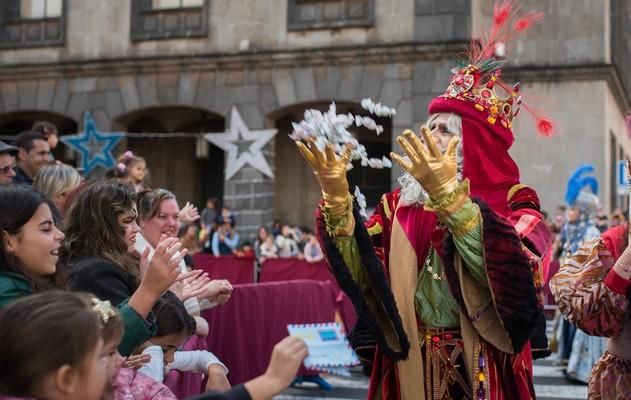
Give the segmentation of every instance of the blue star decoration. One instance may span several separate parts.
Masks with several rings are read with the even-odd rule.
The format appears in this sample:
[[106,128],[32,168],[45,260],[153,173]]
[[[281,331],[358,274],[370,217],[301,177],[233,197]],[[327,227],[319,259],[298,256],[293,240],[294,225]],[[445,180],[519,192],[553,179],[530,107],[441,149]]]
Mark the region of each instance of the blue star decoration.
[[89,175],[92,170],[99,165],[106,169],[114,167],[116,160],[112,153],[113,149],[124,136],[124,132],[107,133],[103,133],[98,130],[94,120],[90,112],[86,111],[84,117],[84,132],[69,136],[61,136],[60,140],[80,155],[80,163],[79,167],[83,170],[84,175]]

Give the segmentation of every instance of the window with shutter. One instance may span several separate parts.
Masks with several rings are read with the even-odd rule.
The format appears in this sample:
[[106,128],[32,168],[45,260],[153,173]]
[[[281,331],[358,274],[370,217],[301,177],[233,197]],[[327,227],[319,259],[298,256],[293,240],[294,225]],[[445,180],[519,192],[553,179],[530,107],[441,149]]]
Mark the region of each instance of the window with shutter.
[[65,38],[65,6],[66,0],[1,0],[0,5],[0,48],[14,48],[60,46],[64,44]]
[[320,29],[328,29],[352,27],[370,27],[374,25],[374,0],[288,0],[288,23],[287,27],[289,31]]
[[132,0],[131,25],[131,40],[136,41],[178,38],[203,37],[208,35],[209,0]]

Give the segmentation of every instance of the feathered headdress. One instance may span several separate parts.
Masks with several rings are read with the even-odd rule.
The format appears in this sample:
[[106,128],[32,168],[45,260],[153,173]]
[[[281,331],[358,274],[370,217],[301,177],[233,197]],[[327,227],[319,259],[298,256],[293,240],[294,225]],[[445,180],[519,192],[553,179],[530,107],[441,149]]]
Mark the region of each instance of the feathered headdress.
[[505,54],[511,40],[543,19],[543,14],[539,12],[522,12],[514,0],[498,0],[494,8],[492,25],[488,33],[480,39],[472,41],[469,49],[459,61],[458,67],[452,70],[453,75],[445,92],[432,100],[428,107],[429,114],[446,113],[454,113],[462,118],[463,162],[463,177],[470,180],[471,195],[483,199],[496,212],[502,215],[508,215],[512,212],[507,201],[510,190],[520,183],[519,170],[509,152],[515,138],[512,129],[512,122],[522,107],[530,112],[537,120],[537,132],[545,137],[553,134],[554,126],[549,119],[535,113],[532,108],[527,106],[520,93],[519,82],[512,86],[501,80],[502,68],[506,60]]
[[[532,114],[536,120],[537,132],[544,136],[551,136],[554,132],[554,124],[550,119],[538,113],[524,101],[520,93],[520,83],[510,85],[501,80],[502,68],[505,63],[506,48],[514,38],[543,19],[543,12],[537,12],[521,13],[519,7],[514,0],[502,0],[495,3],[493,15],[493,23],[490,31],[483,38],[471,41],[468,51],[458,61],[458,66],[452,70],[453,76],[449,86],[443,97],[452,98],[473,102],[477,110],[486,114],[487,121],[492,125],[498,123],[508,129],[512,129],[512,120],[519,112],[522,107]],[[501,96],[495,91],[498,87],[504,90],[509,95]]]
[[584,176],[587,174],[591,174],[595,169],[593,165],[589,164],[585,164],[578,167],[570,176],[568,180],[565,198],[566,203],[571,207],[575,207],[583,211],[595,211],[598,207],[599,203],[597,195],[598,193],[598,182],[594,176]]

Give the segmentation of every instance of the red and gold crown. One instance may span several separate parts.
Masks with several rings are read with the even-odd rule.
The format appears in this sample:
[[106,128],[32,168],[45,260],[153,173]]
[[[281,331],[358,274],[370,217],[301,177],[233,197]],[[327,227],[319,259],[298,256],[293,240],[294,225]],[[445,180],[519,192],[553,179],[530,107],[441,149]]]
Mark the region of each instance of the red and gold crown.
[[[519,107],[521,103],[521,99],[518,94],[519,90],[519,83],[513,85],[508,95],[501,97],[496,91],[496,86],[502,86],[499,82],[501,75],[501,69],[498,68],[487,74],[482,70],[474,65],[469,64],[466,67],[456,70],[447,89],[443,96],[447,98],[455,98],[461,100],[474,102],[474,106],[477,110],[486,114],[486,120],[492,125],[499,123],[504,127],[508,129],[512,129],[512,120],[519,112]],[[502,90],[507,91],[503,87]]]

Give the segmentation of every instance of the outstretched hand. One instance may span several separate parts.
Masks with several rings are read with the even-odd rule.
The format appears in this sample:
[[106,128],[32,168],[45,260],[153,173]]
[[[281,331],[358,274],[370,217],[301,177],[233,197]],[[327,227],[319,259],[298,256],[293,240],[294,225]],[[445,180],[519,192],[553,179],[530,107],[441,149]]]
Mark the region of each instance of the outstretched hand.
[[180,220],[184,223],[192,223],[201,218],[198,209],[194,205],[189,202],[187,202],[185,206],[180,210],[179,214]]
[[309,164],[319,184],[325,199],[345,199],[348,195],[348,182],[346,178],[346,172],[351,159],[352,148],[347,144],[341,157],[337,156],[331,145],[327,143],[324,152],[317,148],[314,139],[309,139],[308,146],[299,141],[295,141],[301,154]]
[[313,139],[310,138],[307,145],[299,141],[295,142],[300,152],[310,165],[322,190],[325,200],[329,199],[334,200],[347,198],[349,191],[349,187],[346,175],[348,164],[350,163],[352,150],[351,145],[346,145],[345,149],[341,157],[337,156],[331,144],[327,144],[324,152],[318,149]]
[[391,153],[392,159],[419,182],[433,200],[440,199],[457,188],[457,172],[456,149],[461,138],[455,137],[451,139],[444,154],[437,147],[428,128],[423,125],[422,130],[423,142],[410,130],[405,130],[402,136],[397,137],[397,141],[409,159],[407,160],[395,153]]

